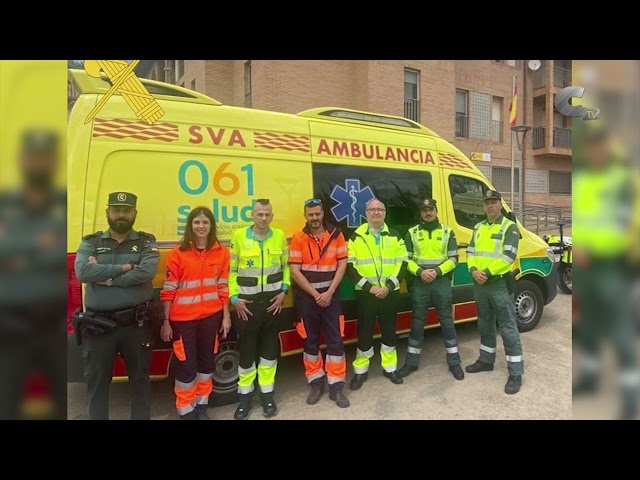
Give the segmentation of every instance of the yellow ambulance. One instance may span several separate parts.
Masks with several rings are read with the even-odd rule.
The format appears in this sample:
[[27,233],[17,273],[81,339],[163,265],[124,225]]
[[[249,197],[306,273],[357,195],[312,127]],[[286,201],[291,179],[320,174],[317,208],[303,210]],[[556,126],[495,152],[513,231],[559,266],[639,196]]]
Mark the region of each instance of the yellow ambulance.
[[[80,95],[70,115],[68,130],[68,217],[69,313],[81,304],[81,286],[73,272],[74,253],[83,235],[108,228],[105,216],[107,193],[120,190],[138,194],[138,215],[135,228],[155,234],[161,249],[161,264],[153,284],[157,290],[162,287],[166,255],[182,236],[189,210],[198,205],[210,206],[217,220],[219,237],[227,241],[235,229],[251,225],[251,209],[257,198],[269,198],[274,208],[273,225],[284,230],[288,238],[304,226],[303,201],[314,196],[323,200],[327,220],[339,226],[347,238],[365,219],[365,204],[376,196],[387,205],[387,223],[403,232],[419,221],[419,200],[427,196],[439,200],[439,219],[455,230],[460,249],[460,261],[453,275],[454,320],[460,322],[477,320],[471,277],[466,266],[466,250],[474,225],[485,218],[483,207],[484,192],[493,186],[466,156],[435,133],[416,122],[403,118],[336,107],[315,108],[295,115],[228,106],[202,94],[173,85],[142,79],[142,83],[156,100],[165,114],[151,125],[137,117],[121,95],[113,95],[89,124],[84,121],[111,86],[107,79],[90,77],[84,71],[70,70],[71,78]],[[522,237],[515,266],[517,283],[516,301],[520,331],[534,329],[545,306],[556,297],[556,272],[548,244],[521,226]],[[222,394],[235,391],[238,353],[235,340],[219,345],[213,393]],[[289,294],[280,329],[281,356],[302,353],[302,341],[293,327],[294,313]],[[345,343],[356,343],[357,319],[353,284],[344,279],[340,290],[346,322]],[[150,374],[158,378],[168,376],[171,354],[170,345],[157,343]],[[410,331],[411,304],[404,284],[402,304],[397,320],[398,335]],[[71,338],[69,342],[69,381],[81,381],[81,359]],[[114,377],[126,377],[123,361],[115,366]],[[427,328],[439,325],[434,311],[428,313]],[[508,206],[503,202],[504,213],[511,215]]]

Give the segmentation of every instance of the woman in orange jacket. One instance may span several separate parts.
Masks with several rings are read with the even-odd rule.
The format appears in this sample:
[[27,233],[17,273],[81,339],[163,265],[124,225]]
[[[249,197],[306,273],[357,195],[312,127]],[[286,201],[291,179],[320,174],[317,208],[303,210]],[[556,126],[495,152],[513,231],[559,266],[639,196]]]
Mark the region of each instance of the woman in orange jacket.
[[169,253],[166,264],[167,270],[160,298],[164,306],[165,321],[159,334],[164,341],[172,341],[174,355],[177,361],[175,372],[176,407],[181,418],[187,420],[207,420],[208,399],[213,387],[214,349],[218,331],[222,332],[225,339],[231,326],[228,287],[230,251],[217,240],[216,222],[213,213],[206,207],[196,207],[189,214],[184,236],[179,244]]

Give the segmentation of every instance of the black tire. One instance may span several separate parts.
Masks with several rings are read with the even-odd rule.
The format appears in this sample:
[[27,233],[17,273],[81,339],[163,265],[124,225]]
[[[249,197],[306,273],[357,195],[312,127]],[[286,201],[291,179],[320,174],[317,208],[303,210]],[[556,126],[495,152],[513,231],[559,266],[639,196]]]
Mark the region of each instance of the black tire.
[[239,401],[237,390],[239,358],[239,347],[237,341],[227,341],[219,344],[218,351],[215,357],[215,367],[213,375],[213,391],[209,398],[209,406],[212,407],[228,405]]
[[518,329],[521,332],[526,332],[534,329],[539,322],[542,315],[544,303],[542,294],[540,289],[534,282],[526,280],[521,280],[516,283],[515,304]]
[[572,265],[560,262],[558,266],[558,286],[561,292],[568,294],[572,294]]

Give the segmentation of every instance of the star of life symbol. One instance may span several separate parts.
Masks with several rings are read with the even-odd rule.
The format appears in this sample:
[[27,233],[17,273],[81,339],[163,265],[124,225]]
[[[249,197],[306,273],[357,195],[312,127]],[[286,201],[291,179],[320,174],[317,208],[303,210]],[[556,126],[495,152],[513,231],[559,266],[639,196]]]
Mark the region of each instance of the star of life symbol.
[[250,268],[254,266],[254,261],[251,259],[247,261],[247,266],[250,267]]
[[375,198],[375,196],[369,186],[361,189],[360,179],[345,179],[345,187],[336,185],[331,193],[330,198],[339,203],[330,209],[337,221],[347,220],[347,226],[350,228],[356,228],[361,225],[361,217],[366,219],[366,203]]

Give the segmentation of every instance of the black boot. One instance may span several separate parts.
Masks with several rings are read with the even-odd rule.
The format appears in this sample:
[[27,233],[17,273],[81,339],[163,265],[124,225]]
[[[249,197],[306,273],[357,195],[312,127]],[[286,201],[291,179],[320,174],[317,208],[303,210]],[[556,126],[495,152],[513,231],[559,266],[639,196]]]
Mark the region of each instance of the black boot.
[[263,408],[263,415],[268,418],[272,417],[276,415],[278,411],[277,406],[274,400],[274,392],[264,393],[260,392],[260,396]]
[[210,420],[210,419],[207,415],[207,411],[208,405],[206,404],[202,404],[204,405],[197,405],[195,411],[197,421],[198,420]]
[[252,407],[253,393],[247,394],[239,394],[240,403],[236,410],[234,415],[234,419],[239,420],[243,420],[248,418],[250,411]]
[[464,373],[460,365],[458,364],[456,365],[450,365],[449,368],[450,371],[456,380],[463,380],[464,378]]
[[365,381],[367,380],[368,376],[368,372],[361,374],[355,374],[350,383],[350,389],[352,390],[356,390],[360,389]]
[[312,405],[317,404],[319,400],[324,392],[324,377],[322,382],[314,383],[310,384],[311,390],[306,401],[307,404]]
[[494,369],[494,365],[492,364],[482,362],[478,359],[474,364],[469,365],[465,368],[466,372],[471,373],[476,373],[484,371],[493,371]]
[[338,407],[342,408],[346,408],[350,406],[350,402],[346,396],[343,393],[342,389],[340,389],[340,390],[332,392],[330,392],[329,396],[331,400],[335,401]]
[[522,375],[510,375],[507,382],[505,386],[505,393],[509,394],[513,394],[518,393],[521,387],[522,381]]
[[397,384],[401,384],[403,383],[403,379],[398,373],[398,371],[389,372],[383,371],[383,374],[385,377],[390,379],[392,383]]
[[180,415],[180,419],[183,420],[197,420],[196,414],[195,410],[183,415]]
[[400,369],[398,372],[398,375],[403,378],[408,376],[413,372],[417,370],[418,368],[417,366],[413,366],[405,363]]

